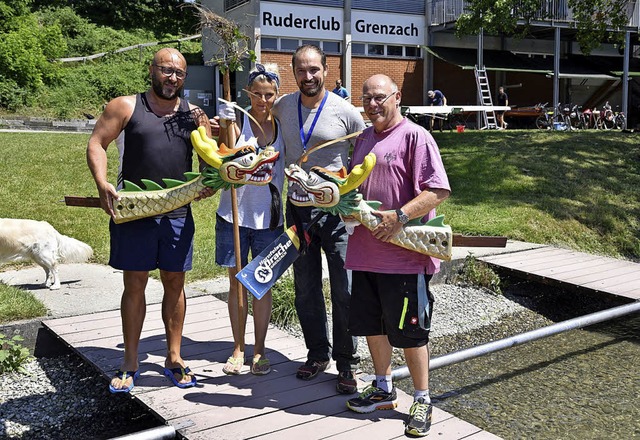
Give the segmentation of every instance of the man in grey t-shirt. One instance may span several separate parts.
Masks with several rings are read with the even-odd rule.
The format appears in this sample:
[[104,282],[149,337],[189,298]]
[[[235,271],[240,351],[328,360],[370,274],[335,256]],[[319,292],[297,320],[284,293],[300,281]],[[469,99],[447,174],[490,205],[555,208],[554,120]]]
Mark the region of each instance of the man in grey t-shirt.
[[[309,380],[328,367],[331,356],[336,362],[338,377],[337,389],[339,393],[352,394],[358,390],[353,371],[360,359],[356,354],[356,339],[348,335],[348,323],[350,296],[350,277],[344,268],[347,240],[346,228],[339,216],[327,214],[308,231],[311,241],[305,252],[293,263],[296,299],[295,303],[308,351],[307,362],[298,369],[297,378]],[[286,150],[285,165],[295,163],[315,146],[363,130],[365,125],[361,115],[351,104],[325,89],[324,84],[327,74],[326,56],[319,47],[306,45],[298,48],[292,58],[293,72],[300,91],[282,97],[275,104],[271,112],[280,120]],[[306,172],[313,166],[321,166],[335,172],[348,165],[350,142],[356,143],[354,137],[310,153],[305,162],[299,164]],[[328,262],[331,289],[333,333],[331,346],[327,332],[327,316],[322,288],[322,250]],[[290,227],[294,222],[294,218],[299,218],[305,227],[319,211],[315,208],[296,207],[289,203],[287,207],[287,222]]]

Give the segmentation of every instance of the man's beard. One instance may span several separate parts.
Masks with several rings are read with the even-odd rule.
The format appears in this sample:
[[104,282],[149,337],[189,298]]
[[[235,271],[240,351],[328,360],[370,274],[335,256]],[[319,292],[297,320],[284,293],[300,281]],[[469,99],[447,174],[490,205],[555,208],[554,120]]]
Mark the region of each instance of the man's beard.
[[314,87],[310,89],[305,88],[305,83],[300,83],[299,88],[302,94],[309,97],[317,96],[324,88],[324,83],[319,81],[314,81]]
[[156,95],[160,98],[168,100],[173,100],[178,97],[179,97],[183,89],[183,86],[176,88],[173,93],[166,93],[164,90],[164,83],[158,80],[153,75],[152,80],[152,88]]

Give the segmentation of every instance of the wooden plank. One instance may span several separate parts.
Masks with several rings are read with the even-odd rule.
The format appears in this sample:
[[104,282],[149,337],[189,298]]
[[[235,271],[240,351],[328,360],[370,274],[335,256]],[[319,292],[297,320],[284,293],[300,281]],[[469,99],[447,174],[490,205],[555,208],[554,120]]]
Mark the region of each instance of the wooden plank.
[[593,265],[602,264],[602,260],[595,256],[585,255],[581,255],[573,253],[560,253],[544,258],[531,259],[521,263],[519,269],[536,274],[548,268],[561,265],[567,270],[569,266],[578,267],[582,267],[586,265]]
[[[88,314],[46,320],[42,321],[49,326],[55,325],[57,327],[65,324],[87,322],[97,322],[103,319],[120,318],[120,309],[113,310]],[[225,302],[213,297],[210,295],[200,295],[202,296],[192,297],[187,299],[187,309],[193,306],[204,305],[211,307],[213,309],[224,308],[228,307]],[[147,304],[147,315],[162,311],[161,310],[161,303],[154,303],[150,304]]]
[[588,282],[582,285],[583,288],[586,288],[600,290],[606,289],[612,292],[617,291],[618,287],[625,288],[623,287],[629,284],[637,286],[640,286],[640,276],[636,273],[628,273],[621,273],[617,276],[600,279],[595,279],[594,281]]
[[[556,262],[568,261],[579,256],[579,254],[574,252],[563,250],[547,250],[544,252],[529,253],[528,251],[520,253],[506,254],[504,258],[498,260],[482,257],[480,259],[489,263],[520,270],[533,271],[534,268],[546,268]],[[581,258],[588,259],[597,260],[598,257],[583,254]],[[507,254],[513,256],[515,258],[507,258]]]
[[634,283],[625,284],[624,286],[617,286],[616,290],[618,294],[621,294],[630,298],[639,299],[640,297],[640,284],[634,282]]
[[566,282],[570,282],[579,286],[587,287],[594,283],[600,283],[600,285],[615,285],[618,277],[637,272],[638,268],[633,268],[626,266],[616,265],[618,266],[609,267],[605,270],[594,270],[587,274],[573,275],[562,278]]
[[[335,376],[325,373],[308,382],[294,378],[286,378],[291,382],[295,381],[290,387],[267,396],[252,397],[249,390],[243,391],[249,394],[238,402],[232,393],[199,393],[190,400],[182,402],[185,407],[182,413],[187,415],[170,420],[172,424],[179,424],[183,422],[190,421],[195,424],[180,433],[190,439],[194,433],[220,427],[229,423],[234,420],[241,420],[253,418],[266,413],[288,409],[295,413],[295,408],[315,400],[325,399],[336,395],[335,384]],[[208,407],[207,411],[196,413],[192,413],[194,402]],[[210,435],[215,432],[214,438],[220,439],[218,429],[209,433]],[[235,438],[243,438],[239,433]],[[237,394],[243,390],[234,390]],[[229,404],[230,399],[233,405]]]
[[535,275],[543,277],[562,279],[567,279],[567,278],[580,273],[589,273],[602,268],[606,270],[611,267],[615,267],[615,263],[605,262],[603,263],[600,259],[586,258],[579,258],[572,260],[568,260],[564,263],[555,266],[551,266],[545,269],[539,269],[535,271]]
[[465,236],[461,234],[453,234],[452,239],[453,241],[452,246],[461,247],[491,247],[502,248],[506,247],[507,241],[507,237],[493,236]]
[[[65,339],[72,344],[85,344],[89,342],[93,342],[97,343],[101,340],[105,340],[122,339],[122,328],[120,323],[113,322],[111,326],[103,328],[98,328],[90,332],[69,332],[65,334]],[[191,318],[192,314],[186,317],[183,331],[184,335],[188,332],[197,332],[207,327],[215,329],[221,329],[225,327],[231,327],[228,318],[222,313],[218,311],[213,314],[207,319],[200,319],[194,322]],[[145,319],[141,336],[141,340],[151,334],[164,333],[164,324],[161,319]],[[65,330],[69,330],[69,326],[65,326]]]
[[[408,414],[398,410],[390,411],[384,410],[366,414],[360,414],[347,410],[330,416],[317,418],[310,422],[261,436],[260,439],[275,440],[286,438],[339,438],[344,435],[350,435],[354,438],[360,438],[361,432],[357,436],[353,430],[357,432],[371,424],[377,433],[372,438],[378,439],[383,438],[394,438],[404,431],[404,425],[401,425],[400,431],[397,430],[400,425],[395,421],[405,421]],[[433,411],[432,426],[454,417],[434,406]],[[400,393],[399,398],[401,408],[409,407],[412,399],[404,393]],[[390,429],[388,437],[381,432],[382,425],[389,425],[391,420],[394,424]]]
[[509,252],[492,255],[488,255],[477,257],[479,259],[489,262],[495,262],[497,263],[503,260],[518,261],[525,261],[529,258],[533,258],[537,255],[554,254],[556,253],[556,249],[548,246],[545,246],[536,248],[513,252]]

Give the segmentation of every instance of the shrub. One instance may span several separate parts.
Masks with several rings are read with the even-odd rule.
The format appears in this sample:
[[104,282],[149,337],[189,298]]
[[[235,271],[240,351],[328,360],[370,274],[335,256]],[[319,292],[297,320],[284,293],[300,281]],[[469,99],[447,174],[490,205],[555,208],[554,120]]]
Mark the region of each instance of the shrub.
[[0,374],[2,373],[16,371],[27,373],[22,365],[33,357],[29,354],[29,350],[18,343],[24,340],[20,335],[16,335],[9,339],[4,335],[0,333]]
[[462,265],[452,277],[451,282],[455,284],[471,285],[473,286],[482,287],[496,293],[501,294],[500,279],[498,275],[485,263],[476,259],[473,255],[469,254],[465,259]]

